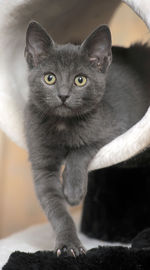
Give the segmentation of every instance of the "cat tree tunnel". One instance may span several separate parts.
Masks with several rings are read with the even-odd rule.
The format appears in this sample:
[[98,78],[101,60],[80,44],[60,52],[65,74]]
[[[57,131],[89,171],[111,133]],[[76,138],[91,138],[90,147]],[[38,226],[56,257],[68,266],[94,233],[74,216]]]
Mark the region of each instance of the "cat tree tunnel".
[[[28,98],[27,69],[26,63],[24,58],[25,34],[28,23],[32,20],[40,22],[49,32],[56,42],[61,43],[69,42],[71,40],[83,40],[94,28],[103,23],[108,24],[116,9],[120,5],[120,0],[97,0],[93,1],[87,0],[17,0],[1,0],[0,3],[0,128],[18,145],[26,149],[23,127],[23,116],[24,108]],[[71,269],[70,266],[74,269],[104,269],[108,270],[115,269],[129,269],[129,266],[133,265],[133,269],[143,269],[145,270],[150,268],[150,261],[149,250],[140,250],[136,248],[142,241],[143,249],[147,244],[146,248],[150,249],[149,238],[150,232],[148,231],[140,236],[138,241],[134,240],[133,249],[113,248],[90,251],[86,259],[75,261],[59,261],[49,253],[39,253],[28,256],[28,254],[16,253],[11,257],[8,265],[3,269],[10,270],[20,270],[27,269],[24,260],[29,265],[33,263],[30,269],[60,269]],[[99,150],[89,166],[89,172],[99,168],[103,168],[100,173],[102,179],[105,168],[120,163],[133,157],[149,148],[150,142],[150,107],[141,120],[126,132]],[[35,227],[0,241],[0,267],[6,263],[9,255],[16,250],[34,252],[41,249],[49,249],[49,244],[47,240],[50,236],[51,246],[52,250],[54,241],[53,233],[47,224],[40,227]],[[82,223],[82,228],[85,233],[89,234],[91,223],[95,222],[92,216],[94,212],[92,207],[96,202],[98,209],[98,215],[96,214],[96,224],[98,231],[102,223],[98,218],[99,217],[100,201],[103,195],[103,190],[95,185],[98,179],[94,179],[89,185],[92,192],[96,192],[95,202],[93,199],[92,193],[88,194],[84,207]],[[143,209],[147,209],[143,217],[150,216],[148,205],[150,195],[146,201],[145,195],[150,186],[148,179],[150,172],[150,168],[147,172],[136,170],[136,178],[132,183],[132,189],[135,190],[135,186],[138,180],[139,185],[136,200],[142,195],[144,200]],[[142,19],[150,30],[150,5],[149,0],[124,0]],[[122,177],[119,170],[115,176],[116,186],[122,181],[126,187],[121,186],[121,192],[127,191],[126,178],[131,189],[132,176],[135,172],[130,173],[130,179],[125,175]],[[96,240],[89,240],[83,234],[79,234],[83,243],[88,249],[97,246],[99,242]],[[107,174],[110,180],[116,167],[112,167],[108,168]],[[142,190],[140,185],[142,176],[145,184]],[[52,263],[51,268],[47,265],[47,258]],[[144,225],[139,225],[137,232],[143,229]],[[112,190],[110,181],[107,190]],[[149,161],[148,166],[150,166],[150,158],[148,153],[147,158]],[[141,217],[143,214],[142,209],[138,203],[140,209]],[[150,220],[148,220],[148,227],[150,227]],[[106,196],[106,203],[108,206],[108,201]],[[143,242],[146,238],[148,243]],[[123,264],[121,259],[118,258],[124,258]],[[103,181],[103,188],[106,181]],[[95,259],[99,264],[95,264]],[[95,268],[90,268],[93,264]],[[19,268],[15,263],[18,262]],[[147,260],[147,266],[144,264]],[[140,217],[136,217],[136,221]],[[91,203],[90,209],[89,202]]]
[[[20,146],[25,148],[25,141],[23,129],[23,110],[28,97],[27,69],[24,57],[25,35],[26,29],[29,21],[33,19],[41,23],[58,43],[63,43],[72,40],[83,40],[94,28],[103,23],[108,23],[114,12],[120,2],[119,0],[107,1],[97,0],[93,2],[89,0],[80,1],[76,0],[69,1],[69,0],[56,1],[45,0],[44,2],[40,0],[16,0],[14,1],[8,0],[0,2],[0,38],[1,42],[0,47],[0,127],[8,136]],[[89,170],[106,167],[118,163],[135,155],[147,147],[150,143],[150,123],[149,119],[150,111],[148,110],[142,120],[124,134],[108,144],[101,149],[89,166]],[[126,0],[127,4],[131,6],[143,19],[148,25],[149,21],[147,15],[149,10],[148,1],[138,1],[135,6],[134,1]],[[141,2],[143,6],[140,8]]]

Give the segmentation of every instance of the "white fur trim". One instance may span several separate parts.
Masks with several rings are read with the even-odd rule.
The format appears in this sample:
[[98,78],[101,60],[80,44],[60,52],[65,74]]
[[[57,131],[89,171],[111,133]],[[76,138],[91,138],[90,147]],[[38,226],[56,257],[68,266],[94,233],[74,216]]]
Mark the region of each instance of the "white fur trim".
[[126,132],[122,135],[118,137],[111,142],[105,146],[98,152],[93,160],[90,164],[89,167],[89,171],[92,170],[105,167],[116,164],[123,161],[128,159],[134,156],[145,149],[149,144],[150,146],[150,107],[147,112],[141,121],[140,121]]

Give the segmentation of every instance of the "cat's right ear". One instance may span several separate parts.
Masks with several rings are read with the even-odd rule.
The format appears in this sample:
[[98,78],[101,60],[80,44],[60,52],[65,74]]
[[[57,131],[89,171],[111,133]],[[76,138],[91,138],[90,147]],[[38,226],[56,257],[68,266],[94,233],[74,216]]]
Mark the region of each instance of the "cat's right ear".
[[111,41],[111,34],[109,28],[107,27],[109,26],[103,25],[99,27],[93,32],[93,33],[89,35],[87,39],[81,44],[81,50],[83,53],[88,55],[90,62],[99,70],[104,73],[105,73],[110,65],[112,60]]
[[49,36],[46,31],[42,28],[40,24],[34,21],[29,24],[26,35],[26,39],[25,56],[28,64],[30,68],[37,66],[41,61],[47,57],[50,50],[54,43],[52,39]]

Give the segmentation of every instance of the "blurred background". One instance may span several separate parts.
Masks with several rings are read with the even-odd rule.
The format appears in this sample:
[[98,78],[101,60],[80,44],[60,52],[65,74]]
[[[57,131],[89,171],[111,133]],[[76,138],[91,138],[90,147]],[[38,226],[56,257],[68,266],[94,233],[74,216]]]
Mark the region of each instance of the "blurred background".
[[[32,181],[32,177],[27,153],[12,142],[0,131],[0,238],[4,237],[12,233],[25,228],[31,225],[39,223],[46,222],[46,219],[40,207],[35,195]],[[113,45],[119,45],[128,46],[133,43],[139,41],[145,42],[149,41],[150,36],[148,30],[144,24],[134,13],[131,9],[124,4],[120,4],[112,18],[109,25],[111,30],[112,34]],[[78,206],[70,209],[76,219],[82,207]]]

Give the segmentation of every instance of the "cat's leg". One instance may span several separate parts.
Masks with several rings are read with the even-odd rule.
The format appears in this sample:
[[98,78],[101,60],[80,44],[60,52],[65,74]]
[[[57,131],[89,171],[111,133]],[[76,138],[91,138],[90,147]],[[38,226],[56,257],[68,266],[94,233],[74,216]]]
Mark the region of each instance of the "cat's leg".
[[80,148],[69,153],[66,160],[66,165],[63,174],[63,187],[64,195],[67,201],[70,205],[75,205],[79,204],[86,194],[87,189],[88,177],[88,166],[90,162],[98,150],[100,146],[92,146],[94,147]]
[[49,155],[50,156],[48,165],[43,167],[44,168],[33,166],[33,171],[35,187],[37,195],[40,201],[41,205],[45,212],[55,231],[56,235],[56,244],[55,248],[58,256],[59,255],[64,252],[70,255],[76,256],[80,254],[85,253],[85,250],[77,236],[75,225],[71,217],[67,211],[66,208],[64,196],[62,189],[62,185],[59,179],[60,175],[61,153],[56,152],[51,153],[51,155],[49,150]]

